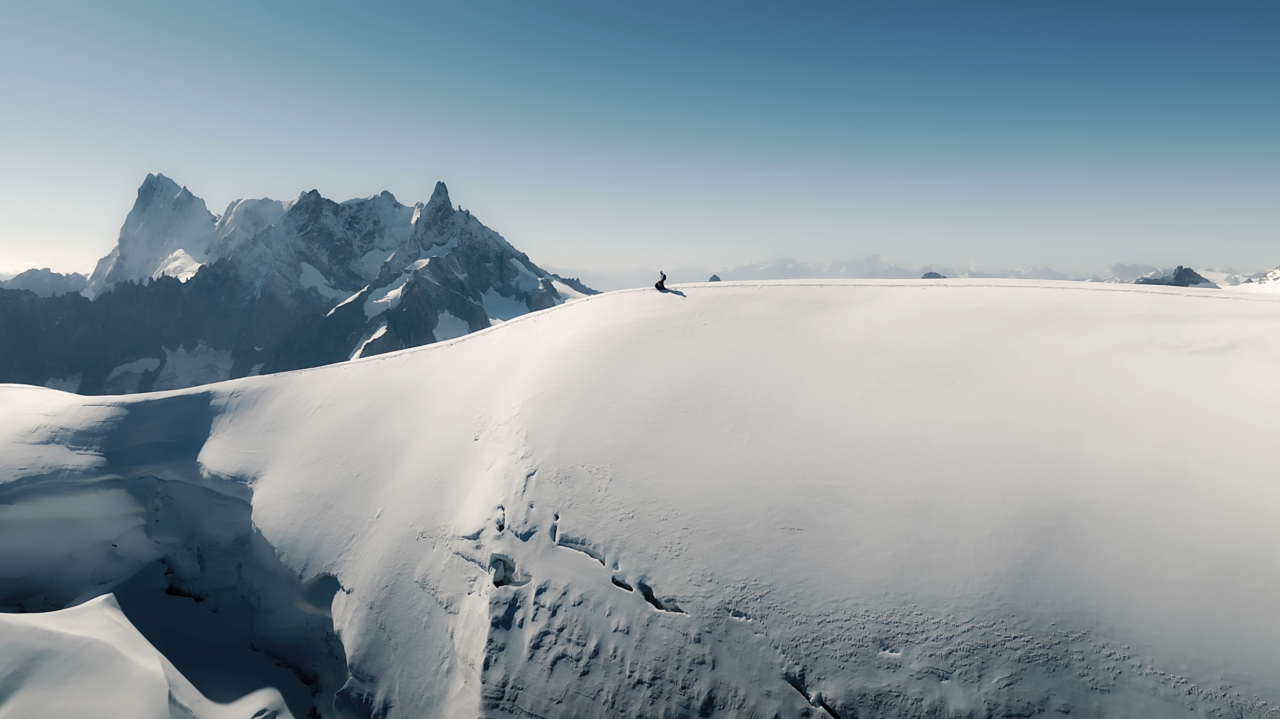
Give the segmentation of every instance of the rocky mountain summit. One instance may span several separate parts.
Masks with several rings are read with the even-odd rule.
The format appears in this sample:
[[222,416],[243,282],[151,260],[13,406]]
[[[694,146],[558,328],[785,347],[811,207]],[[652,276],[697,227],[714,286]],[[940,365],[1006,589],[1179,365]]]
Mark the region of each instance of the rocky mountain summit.
[[1173,272],[1140,277],[1133,282],[1136,284],[1145,284],[1181,287],[1216,287],[1216,285],[1189,267],[1178,266]]
[[389,193],[338,203],[310,190],[291,200],[245,199],[232,202],[221,216],[210,213],[204,201],[162,174],[148,175],[122,228],[117,246],[99,262],[81,293],[44,297],[32,292],[0,291],[0,381],[43,385],[88,394],[118,394],[190,386],[237,377],[316,366],[446,340],[593,292],[579,282],[546,272],[468,212],[453,206],[444,183],[437,183],[429,202],[405,206]]

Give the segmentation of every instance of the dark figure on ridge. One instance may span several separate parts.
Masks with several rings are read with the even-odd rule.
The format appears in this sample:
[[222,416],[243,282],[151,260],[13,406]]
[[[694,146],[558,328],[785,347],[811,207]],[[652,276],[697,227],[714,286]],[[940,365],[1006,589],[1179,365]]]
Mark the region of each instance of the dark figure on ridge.
[[661,279],[655,284],[655,288],[660,291],[666,291],[665,282],[666,278],[667,278],[664,272],[660,271]]

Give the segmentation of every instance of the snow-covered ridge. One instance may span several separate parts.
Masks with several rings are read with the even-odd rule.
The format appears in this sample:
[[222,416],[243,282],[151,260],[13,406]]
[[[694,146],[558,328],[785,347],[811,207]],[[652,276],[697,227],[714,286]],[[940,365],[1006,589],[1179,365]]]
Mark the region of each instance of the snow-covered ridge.
[[[30,387],[0,387],[0,509],[26,517],[0,544],[0,599],[41,611],[106,591],[141,567],[121,596],[152,600],[150,638],[165,636],[164,616],[214,616],[202,607],[262,597],[242,638],[313,679],[311,685],[271,679],[299,717],[308,689],[322,717],[923,716],[1276,716],[1280,690],[1280,529],[1272,471],[1280,385],[1280,299],[1264,294],[1081,283],[948,281],[721,283],[593,296],[440,344],[337,365],[143,397],[86,398]],[[60,700],[38,677],[6,675],[17,702]],[[86,679],[108,667],[76,665]],[[288,610],[312,606],[309,624]]]
[[[283,281],[296,283],[295,264],[312,272],[311,287],[317,284],[350,289],[376,280],[390,258],[415,254],[423,258],[444,254],[456,247],[461,234],[486,235],[485,240],[516,254],[507,242],[463,211],[454,210],[444,183],[437,183],[430,201],[412,206],[401,205],[390,192],[335,204],[313,189],[286,203],[267,198],[233,200],[221,216],[209,212],[204,201],[162,174],[147,175],[122,229],[117,247],[99,262],[83,294],[92,299],[123,281],[142,283],[167,275],[188,281],[203,265],[242,255],[252,256],[253,261],[238,263],[260,288],[271,274],[284,274]],[[516,259],[512,270],[523,278],[518,284],[525,291],[535,290],[545,273],[535,272]],[[314,260],[310,264],[291,255]],[[313,281],[317,273],[323,283]]]
[[118,246],[100,262],[82,295],[92,301],[38,302],[16,295],[0,297],[0,310],[12,337],[0,349],[0,380],[74,389],[87,394],[143,392],[214,381],[325,364],[435,342],[593,293],[580,283],[548,273],[465,210],[455,208],[443,183],[437,183],[428,202],[407,206],[387,192],[338,204],[312,189],[289,201],[247,199],[231,202],[220,217],[210,213],[202,200],[162,175],[148,175],[122,230]]
[[[286,203],[269,199],[241,199],[232,201],[222,215],[212,215],[201,200],[162,174],[150,174],[140,188],[137,200],[122,229],[117,247],[99,262],[85,293],[91,299],[121,281],[143,282],[167,275],[187,280],[204,264],[228,257],[239,247],[282,220],[287,211],[301,201],[321,199],[314,190]],[[365,227],[356,229],[367,234],[379,225],[385,230],[378,235],[378,244],[393,247],[403,242],[410,234],[412,210],[399,205],[390,194],[385,192],[378,196],[341,203],[362,212]]]
[[28,290],[41,297],[53,297],[82,290],[86,287],[88,278],[78,273],[70,273],[66,274],[54,272],[48,268],[26,270],[11,278],[4,280],[0,280],[0,289]]

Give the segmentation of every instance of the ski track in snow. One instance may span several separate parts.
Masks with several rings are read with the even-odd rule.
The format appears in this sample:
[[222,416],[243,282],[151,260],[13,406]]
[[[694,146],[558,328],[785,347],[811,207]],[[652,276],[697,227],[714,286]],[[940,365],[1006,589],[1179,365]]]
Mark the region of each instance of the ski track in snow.
[[[297,679],[276,681],[281,692],[213,696],[218,665],[174,655],[173,669],[113,681],[136,684],[132,716],[168,716],[163,684],[190,715],[220,719],[232,707],[303,716],[308,692],[324,717],[1280,717],[1280,493],[1270,480],[1280,398],[1280,298],[1212,290],[992,281],[718,283],[683,286],[685,296],[633,290],[584,298],[440,344],[307,370],[135,397],[79,397],[33,387],[5,386],[0,391],[0,603],[42,613],[21,616],[26,625],[57,627],[68,612],[111,611],[110,605],[49,612],[109,592],[121,595],[125,615],[158,647],[165,622],[128,617],[130,602],[169,607],[174,616],[244,617],[238,629],[222,629],[240,661],[284,664]],[[73,716],[84,708],[18,668],[34,651],[74,657],[75,647],[23,643],[0,613],[0,683],[13,688],[7,706],[46,706],[47,716]],[[101,686],[111,667],[79,662],[71,670],[84,686]]]

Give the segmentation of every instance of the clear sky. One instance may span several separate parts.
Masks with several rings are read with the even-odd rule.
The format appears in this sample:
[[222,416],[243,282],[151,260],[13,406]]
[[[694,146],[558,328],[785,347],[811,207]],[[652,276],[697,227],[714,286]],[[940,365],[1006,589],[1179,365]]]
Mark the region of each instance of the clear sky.
[[1115,262],[1248,268],[1280,266],[1280,2],[1256,1],[995,0],[763,2],[469,0],[453,3],[216,2],[0,2],[0,271],[36,266],[85,271],[110,249],[145,173],[163,172],[205,199],[216,214],[238,196],[288,198],[313,188],[338,201],[390,189],[405,204],[426,200],[436,179],[447,181],[453,198],[543,265],[613,270],[641,267],[726,266],[781,255],[812,261],[879,254],[903,263],[1093,270]]

